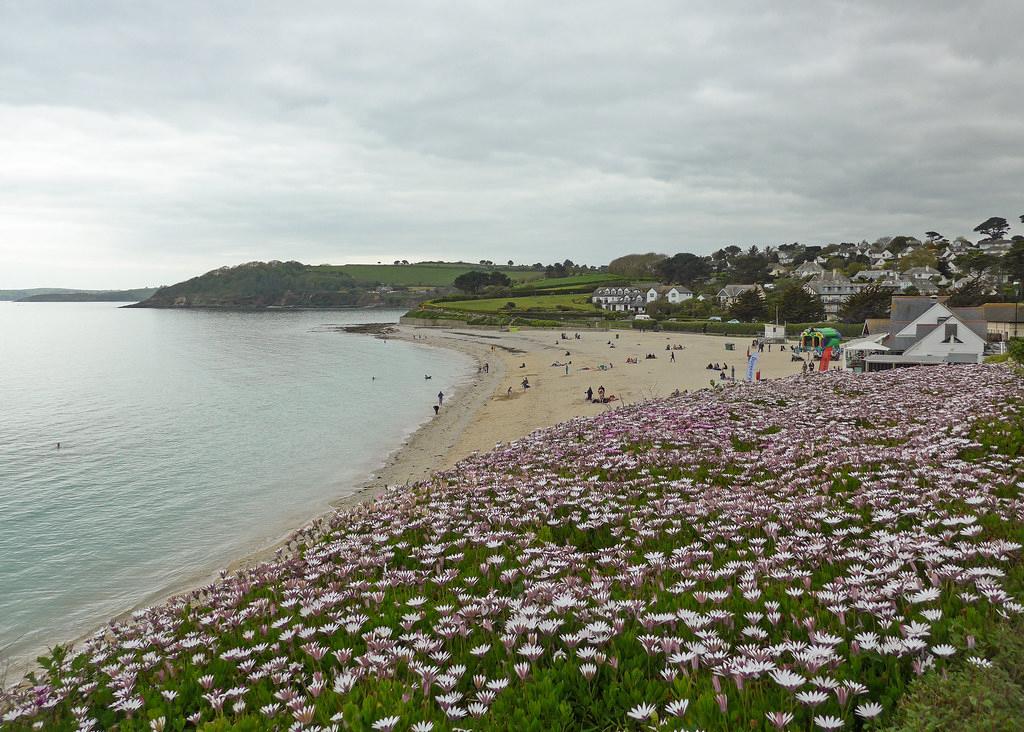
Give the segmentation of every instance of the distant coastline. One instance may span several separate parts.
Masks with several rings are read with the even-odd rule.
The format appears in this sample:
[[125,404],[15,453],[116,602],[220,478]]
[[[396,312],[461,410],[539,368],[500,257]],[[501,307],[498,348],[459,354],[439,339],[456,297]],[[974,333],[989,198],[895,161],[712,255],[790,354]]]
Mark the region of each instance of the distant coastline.
[[144,289],[94,292],[90,291],[59,293],[40,293],[16,299],[15,302],[27,303],[36,302],[136,302],[148,299],[156,292],[156,288],[146,288]]

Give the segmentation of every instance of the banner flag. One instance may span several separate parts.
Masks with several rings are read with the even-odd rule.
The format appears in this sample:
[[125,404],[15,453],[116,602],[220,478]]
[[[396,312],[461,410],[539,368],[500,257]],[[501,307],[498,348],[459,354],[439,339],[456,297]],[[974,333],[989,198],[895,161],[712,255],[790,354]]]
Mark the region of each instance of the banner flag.
[[747,368],[746,381],[751,382],[754,380],[754,376],[759,357],[759,352],[755,352],[750,355]]

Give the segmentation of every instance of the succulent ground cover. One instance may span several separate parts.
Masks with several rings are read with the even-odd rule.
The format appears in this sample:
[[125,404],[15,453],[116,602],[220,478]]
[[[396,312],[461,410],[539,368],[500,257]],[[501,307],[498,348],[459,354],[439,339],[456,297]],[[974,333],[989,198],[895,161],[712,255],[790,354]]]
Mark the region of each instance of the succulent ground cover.
[[106,628],[73,653],[58,648],[31,684],[8,694],[4,729],[251,730],[667,730],[875,729],[887,726],[910,683],[989,667],[995,650],[989,640],[1022,616],[1024,384],[1003,366],[956,366],[862,375],[832,372],[690,394],[568,422],[463,462],[423,484],[397,490],[294,536],[294,552]]

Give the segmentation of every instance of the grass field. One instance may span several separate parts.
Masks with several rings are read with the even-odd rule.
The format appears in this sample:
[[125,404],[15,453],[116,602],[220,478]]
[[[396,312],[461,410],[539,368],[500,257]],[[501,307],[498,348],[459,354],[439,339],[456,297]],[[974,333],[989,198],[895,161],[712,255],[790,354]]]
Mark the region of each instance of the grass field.
[[[441,305],[444,309],[466,312],[494,313],[499,312],[560,311],[582,311],[600,313],[590,302],[588,295],[557,295],[550,295],[519,297],[512,297],[446,302]],[[515,308],[505,309],[509,302],[515,302]]]
[[592,285],[596,288],[600,285],[623,281],[622,277],[605,273],[593,273],[595,274],[578,275],[566,277],[535,280],[516,286],[520,289],[535,289],[554,290],[574,288]]
[[406,287],[415,286],[438,287],[451,286],[456,277],[472,270],[505,272],[515,282],[524,282],[537,279],[543,276],[542,272],[533,270],[511,269],[506,266],[488,266],[465,263],[419,263],[407,265],[369,265],[365,264],[323,265],[317,268],[326,271],[346,273],[354,278],[358,284],[368,285],[377,284]]

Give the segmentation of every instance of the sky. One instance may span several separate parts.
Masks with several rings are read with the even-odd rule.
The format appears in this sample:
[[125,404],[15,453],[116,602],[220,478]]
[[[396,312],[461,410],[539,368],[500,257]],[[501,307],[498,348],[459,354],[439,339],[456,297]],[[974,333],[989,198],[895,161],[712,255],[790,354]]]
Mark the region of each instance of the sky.
[[223,265],[274,259],[322,263],[441,259],[604,263],[626,252],[707,253],[723,246],[852,241],[935,230],[953,238],[994,214],[1015,222],[1024,211],[1024,10],[1023,2],[748,0],[437,2],[374,0],[363,2],[238,2],[111,0],[0,0],[0,288],[58,286],[102,289],[169,284]]

